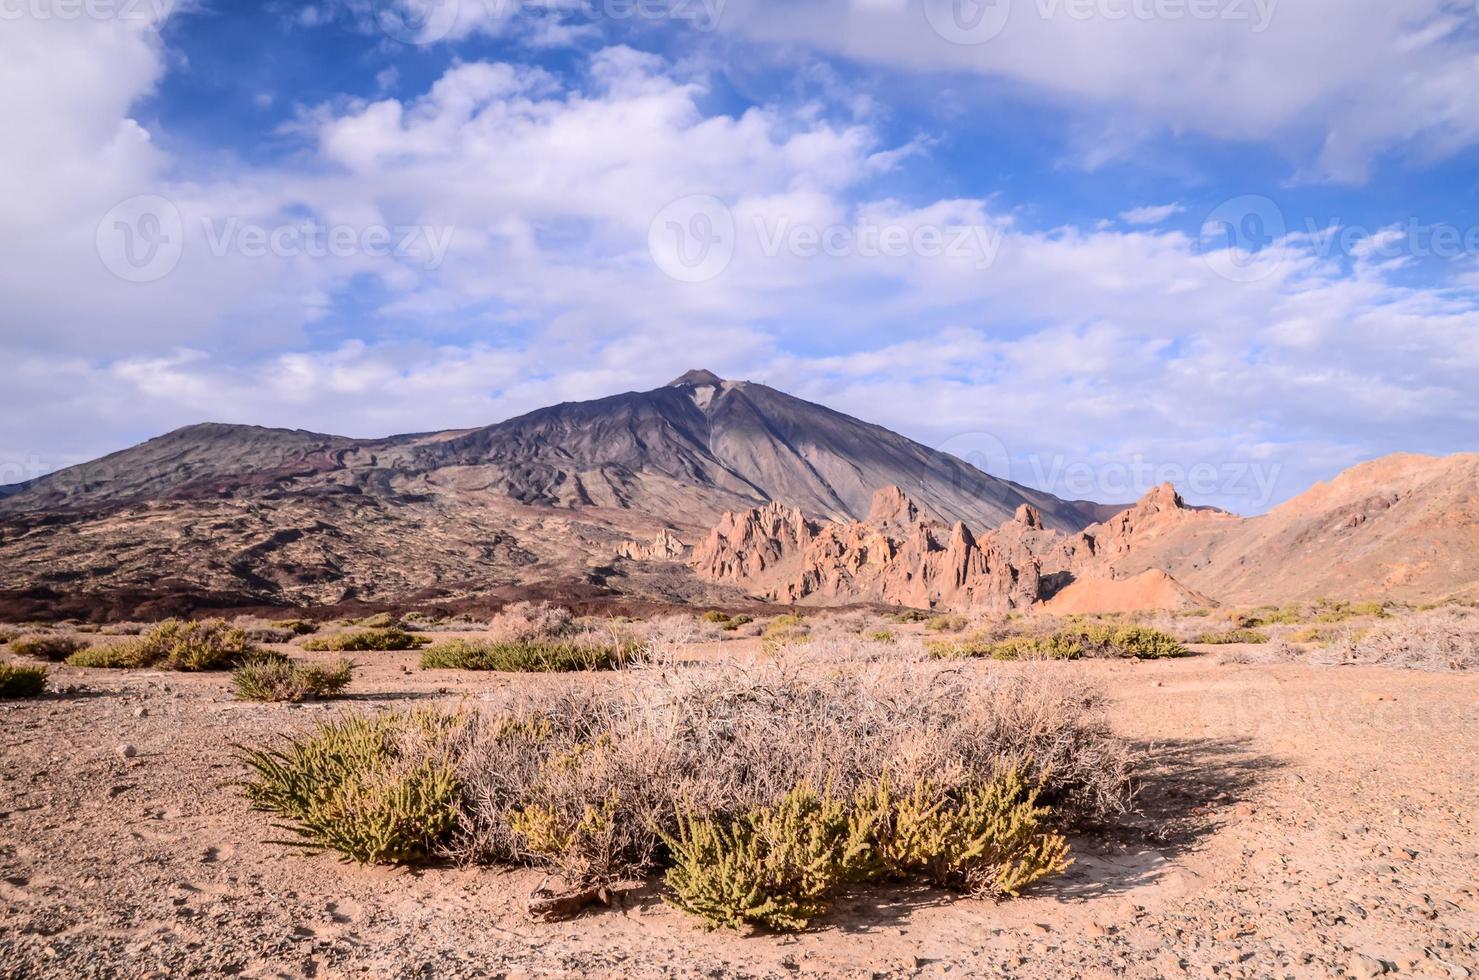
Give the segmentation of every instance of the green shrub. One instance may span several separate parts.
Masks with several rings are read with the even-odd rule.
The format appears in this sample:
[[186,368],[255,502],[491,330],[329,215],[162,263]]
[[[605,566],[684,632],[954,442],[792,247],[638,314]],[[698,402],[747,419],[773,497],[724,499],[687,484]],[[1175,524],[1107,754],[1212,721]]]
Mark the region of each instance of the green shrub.
[[775,654],[788,647],[810,643],[809,629],[803,617],[795,614],[785,614],[776,617],[769,622],[762,633],[762,646],[766,653]]
[[335,696],[345,688],[352,678],[353,664],[345,658],[326,666],[295,663],[285,657],[259,657],[250,660],[232,672],[232,684],[237,695],[246,700],[276,702],[294,702]]
[[387,612],[382,612],[354,621],[353,625],[373,629],[387,629],[401,626],[400,617],[395,614]]
[[46,667],[7,664],[0,664],[0,699],[13,699],[37,697],[45,691],[47,672]]
[[749,615],[743,614],[739,614],[728,619],[720,628],[725,631],[736,631],[741,627],[749,624],[754,621]]
[[261,652],[249,639],[245,631],[227,624],[224,620],[184,621],[170,619],[158,623],[139,636],[114,645],[92,647],[80,650],[68,657],[66,662],[69,666],[104,668],[131,668],[152,667],[165,670],[194,671],[229,669],[240,665]]
[[288,631],[298,636],[310,635],[318,631],[319,625],[312,621],[300,619],[286,619],[271,622],[274,627]]
[[1133,625],[1073,626],[1058,632],[1059,643],[1069,640],[1079,642],[1085,657],[1136,657],[1145,659],[1182,656],[1188,653],[1180,641],[1165,632],[1147,627]]
[[1270,635],[1250,628],[1237,628],[1227,630],[1202,633],[1192,640],[1193,644],[1206,645],[1249,644],[1261,644],[1270,642]]
[[892,631],[885,629],[868,630],[864,635],[865,639],[876,643],[891,644],[896,641],[896,636]]
[[1175,638],[1163,632],[1142,626],[1085,624],[1072,626],[1041,634],[1019,634],[998,640],[980,637],[951,641],[935,641],[928,646],[935,658],[990,658],[1000,660],[1074,660],[1083,657],[1128,657],[1151,658],[1180,656],[1188,652]]
[[453,639],[436,644],[422,653],[421,662],[422,669],[454,669],[515,672],[562,672],[588,670],[617,669],[630,662],[635,652],[635,647],[603,644],[583,644],[555,641],[511,641],[505,642],[459,639]]
[[1043,784],[1029,782],[1025,766],[1003,768],[992,778],[951,792],[922,779],[906,794],[896,792],[886,776],[861,787],[850,801],[839,800],[802,782],[777,803],[730,820],[694,815],[690,809],[679,809],[676,832],[665,837],[672,863],[665,876],[671,905],[703,918],[709,925],[736,928],[758,925],[777,930],[801,929],[827,909],[830,897],[841,887],[865,881],[924,877],[941,886],[980,895],[1015,896],[1038,879],[1064,871],[1070,864],[1066,839],[1044,828],[1050,811],[1037,803]]
[[82,668],[119,669],[129,669],[145,666],[139,661],[132,643],[86,647],[70,655],[65,662],[68,666]]
[[1050,811],[1036,804],[1044,784],[1028,782],[1025,766],[1003,768],[992,779],[949,793],[927,780],[919,780],[907,794],[897,793],[886,776],[858,791],[855,824],[867,828],[872,842],[873,875],[901,878],[922,874],[941,886],[983,895],[1016,896],[1028,885],[1045,876],[1062,872],[1070,863],[1066,839],[1043,828]]
[[252,776],[242,786],[254,806],[286,818],[296,839],[277,842],[315,852],[332,851],[359,863],[390,864],[419,860],[431,854],[456,828],[461,784],[454,765],[441,744],[449,719],[418,713],[374,718],[351,718],[326,724],[308,738],[290,739],[282,749],[242,750],[242,758]]
[[1321,623],[1339,623],[1356,618],[1372,618],[1383,619],[1391,617],[1384,603],[1371,601],[1365,602],[1347,602],[1327,600],[1322,600],[1317,604],[1316,620]]
[[931,619],[930,615],[920,610],[907,609],[890,615],[888,618],[891,622],[901,625],[915,623],[926,622]]
[[929,619],[926,625],[928,629],[938,632],[958,632],[964,629],[969,622],[963,617],[956,615],[940,615]]
[[844,803],[803,784],[791,790],[780,802],[729,821],[697,816],[686,810],[678,812],[676,832],[666,839],[673,863],[664,878],[671,893],[667,900],[677,908],[703,918],[709,925],[737,928],[755,924],[778,930],[802,929],[827,908],[827,897],[841,884],[856,879],[868,856],[868,838]]
[[18,655],[54,662],[62,662],[74,653],[87,647],[89,643],[74,636],[55,634],[39,634],[26,636],[13,640],[10,645],[12,652]]
[[1307,612],[1301,604],[1291,603],[1282,607],[1272,606],[1263,606],[1248,612],[1234,613],[1232,617],[1235,623],[1241,628],[1256,628],[1274,625],[1296,625],[1304,621]]
[[412,634],[399,627],[391,627],[353,632],[348,632],[316,637],[302,643],[303,649],[311,651],[346,652],[379,651],[395,651],[416,649],[432,642],[429,638]]
[[717,610],[708,610],[700,616],[700,620],[707,623],[722,624],[728,623],[731,618],[728,614]]
[[242,663],[258,650],[247,637],[245,631],[231,626],[223,620],[184,621],[169,619],[158,624],[125,646],[134,646],[134,655],[141,665],[181,671],[196,671],[228,669]]

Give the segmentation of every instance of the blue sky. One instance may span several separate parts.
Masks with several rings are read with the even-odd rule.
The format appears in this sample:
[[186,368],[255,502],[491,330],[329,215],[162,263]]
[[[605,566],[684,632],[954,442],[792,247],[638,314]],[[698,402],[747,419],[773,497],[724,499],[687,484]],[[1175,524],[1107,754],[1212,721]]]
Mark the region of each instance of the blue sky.
[[1,150],[0,351],[9,365],[0,430],[0,482],[18,481],[207,418],[364,435],[486,424],[552,402],[656,386],[691,366],[770,383],[968,457],[1001,475],[1070,496],[1120,501],[1170,478],[1193,500],[1256,513],[1361,460],[1396,451],[1472,451],[1479,426],[1479,168],[1479,9],[1455,0],[921,0],[361,0],[319,4],[26,0],[5,7],[0,50],[7,143]]

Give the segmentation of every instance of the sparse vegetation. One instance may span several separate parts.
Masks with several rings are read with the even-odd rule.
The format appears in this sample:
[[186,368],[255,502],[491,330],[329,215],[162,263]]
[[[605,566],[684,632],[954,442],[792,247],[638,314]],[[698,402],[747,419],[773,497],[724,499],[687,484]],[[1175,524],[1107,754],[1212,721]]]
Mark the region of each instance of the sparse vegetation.
[[315,852],[332,851],[359,863],[389,864],[414,861],[430,855],[455,830],[461,785],[445,745],[459,721],[454,717],[414,713],[329,722],[307,738],[291,739],[281,748],[241,751],[251,777],[242,785],[253,805],[287,819],[294,839],[278,842]]
[[1451,609],[1417,614],[1410,617],[1379,622],[1368,629],[1351,632],[1339,641],[1345,662],[1425,670],[1479,670],[1479,615],[1473,611],[1456,607]]
[[748,625],[754,621],[749,615],[743,614],[739,614],[728,619],[721,627],[724,631],[733,632],[744,626]]
[[811,639],[810,630],[804,618],[796,614],[783,614],[772,619],[766,626],[762,634],[762,646],[766,653],[775,654],[787,648],[808,643]]
[[864,638],[874,643],[893,644],[896,640],[896,635],[891,631],[887,629],[873,629],[864,633]]
[[989,658],[1001,660],[1074,660],[1087,657],[1095,658],[1136,657],[1145,659],[1180,656],[1188,652],[1176,638],[1162,631],[1138,625],[1077,624],[1045,632],[1016,634],[1000,638],[989,634],[950,641],[937,641],[929,645],[935,658]]
[[947,615],[939,615],[929,619],[926,624],[927,628],[936,632],[959,632],[967,627],[968,621],[964,616],[945,614]]
[[0,699],[16,699],[37,697],[43,693],[46,687],[47,672],[46,667],[10,664],[0,664]]
[[387,612],[382,612],[354,621],[351,625],[373,629],[386,629],[401,626],[400,618],[395,614]]
[[717,624],[727,624],[731,618],[728,614],[717,610],[708,610],[699,617],[702,622]]
[[11,651],[18,655],[54,662],[64,661],[74,653],[89,646],[87,642],[77,637],[64,634],[33,634],[12,640],[10,644]]
[[181,671],[203,671],[235,668],[260,652],[242,629],[231,626],[221,619],[186,621],[170,619],[151,627],[140,636],[113,645],[89,647],[73,653],[65,660],[69,666],[97,668],[152,668]]
[[827,909],[831,895],[847,884],[924,876],[939,885],[976,894],[1014,896],[1037,879],[1063,871],[1069,864],[1067,840],[1044,829],[1049,810],[1037,806],[1038,792],[1017,768],[1007,768],[990,779],[949,792],[922,778],[905,794],[896,793],[887,774],[858,788],[846,801],[802,781],[776,803],[728,820],[699,816],[679,808],[676,831],[665,839],[673,862],[665,877],[672,905],[704,918],[710,925],[737,928],[756,924],[776,930],[802,929]]
[[285,657],[252,658],[232,672],[232,685],[237,696],[246,700],[270,702],[300,702],[306,700],[332,697],[340,693],[352,679],[353,664],[346,659],[340,659],[328,665],[313,665],[294,662]]
[[362,630],[316,636],[302,643],[303,649],[310,651],[343,652],[388,651],[412,650],[430,644],[430,638],[413,634],[399,627]]
[[1269,634],[1249,628],[1236,628],[1226,630],[1205,632],[1197,635],[1191,642],[1200,645],[1259,644],[1268,643],[1271,638]]
[[421,662],[422,669],[452,669],[519,672],[555,672],[589,670],[616,669],[628,663],[636,653],[634,647],[599,643],[546,641],[494,641],[454,639],[436,644],[422,653]]

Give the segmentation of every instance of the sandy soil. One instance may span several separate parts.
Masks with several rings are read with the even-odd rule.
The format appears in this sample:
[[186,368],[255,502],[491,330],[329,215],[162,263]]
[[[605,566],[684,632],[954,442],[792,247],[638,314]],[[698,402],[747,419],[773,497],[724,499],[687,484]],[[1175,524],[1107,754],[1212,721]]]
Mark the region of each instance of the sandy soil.
[[[626,976],[1375,976],[1479,976],[1479,780],[1479,677],[1300,665],[1219,665],[1214,655],[1161,663],[1095,662],[1033,665],[1033,669],[1083,671],[1101,680],[1113,697],[1112,722],[1147,756],[1140,816],[1105,842],[1077,841],[1077,863],[1067,875],[1010,904],[960,900],[924,888],[850,896],[810,932],[793,938],[706,933],[647,891],[625,895],[621,906],[555,925],[531,922],[522,907],[541,876],[527,871],[476,868],[368,869],[284,851],[267,816],[249,811],[230,783],[241,775],[231,746],[306,727],[334,713],[457,701],[502,684],[547,680],[414,670],[415,654],[363,654],[351,700],[306,707],[243,704],[229,697],[224,676],[53,669],[54,681],[80,690],[31,702],[0,702],[0,976]],[[116,751],[125,742],[138,750],[130,761]]]

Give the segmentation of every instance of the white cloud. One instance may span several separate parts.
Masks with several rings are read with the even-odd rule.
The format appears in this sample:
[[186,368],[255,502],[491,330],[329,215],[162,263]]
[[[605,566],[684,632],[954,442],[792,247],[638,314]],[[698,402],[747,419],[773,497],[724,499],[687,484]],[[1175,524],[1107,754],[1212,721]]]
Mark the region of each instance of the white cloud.
[[1130,224],[1149,226],[1160,224],[1176,214],[1184,212],[1185,208],[1177,203],[1164,205],[1138,207],[1120,213],[1121,219]]
[[[890,145],[858,115],[834,120],[814,107],[761,106],[733,116],[707,111],[704,79],[626,47],[593,54],[578,83],[525,65],[456,63],[420,97],[318,106],[299,122],[314,157],[273,170],[191,175],[127,115],[158,78],[161,54],[156,35],[96,33],[86,26],[3,51],[27,60],[21,78],[52,78],[40,107],[5,103],[11,139],[0,150],[0,195],[20,234],[0,241],[8,399],[27,410],[0,415],[0,463],[10,477],[79,460],[178,425],[208,419],[302,427],[359,435],[483,424],[545,403],[658,384],[694,365],[758,378],[946,446],[983,434],[1008,449],[1013,477],[1073,492],[1057,460],[1099,466],[1136,454],[1186,464],[1280,463],[1280,496],[1374,451],[1462,447],[1479,422],[1472,380],[1479,365],[1479,316],[1471,291],[1400,286],[1397,264],[1367,249],[1338,261],[1311,235],[1289,235],[1257,253],[1249,283],[1219,277],[1193,237],[1148,225],[1038,228],[982,199],[902,201],[872,193],[879,172],[907,168],[924,144]],[[455,230],[445,262],[430,268],[412,256],[211,253],[225,221],[281,228],[308,215],[329,226],[399,225]],[[103,269],[94,241],[99,220],[121,197],[144,192],[169,196],[186,222],[178,269],[154,283],[121,282]],[[691,284],[665,276],[647,252],[652,221],[670,201],[694,193],[724,200],[736,228],[733,257],[717,279]],[[349,288],[380,297],[349,340],[315,333],[334,297]],[[76,84],[66,67],[95,65],[94,84]],[[1256,510],[1234,487],[1217,501]]]
[[[1220,139],[1275,141],[1301,160],[1311,142],[1320,149],[1308,168],[1312,176],[1363,181],[1372,158],[1393,148],[1441,156],[1479,140],[1479,89],[1472,85],[1479,45],[1474,4],[1465,0],[1214,0],[1210,4],[1152,0],[999,0],[979,22],[955,26],[952,0],[865,3],[852,0],[730,0],[719,23],[721,29],[770,45],[802,44],[867,63],[927,73],[955,73],[1017,83],[1088,123],[1079,162],[1091,168],[1133,147],[1141,134],[1161,131],[1198,133]],[[1000,98],[1000,85],[994,83],[975,92],[983,100]]]

